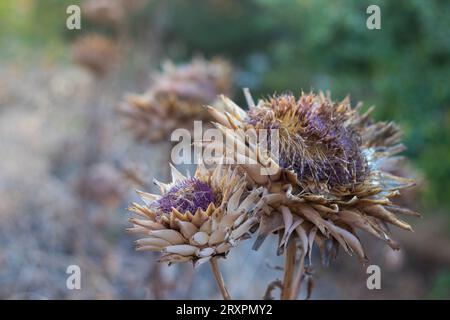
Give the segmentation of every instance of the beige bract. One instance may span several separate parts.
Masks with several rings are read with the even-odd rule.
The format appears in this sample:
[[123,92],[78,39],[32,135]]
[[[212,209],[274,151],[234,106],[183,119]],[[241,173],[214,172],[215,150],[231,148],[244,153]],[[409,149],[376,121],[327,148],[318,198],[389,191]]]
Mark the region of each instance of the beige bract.
[[135,226],[127,230],[131,233],[144,236],[135,242],[138,251],[158,251],[163,253],[160,261],[172,263],[188,261],[193,261],[195,267],[215,256],[225,256],[230,249],[249,236],[249,231],[259,220],[251,214],[253,209],[260,198],[261,188],[256,188],[247,192],[245,177],[237,175],[236,171],[228,167],[217,166],[213,169],[207,169],[204,165],[199,165],[194,177],[190,178],[183,175],[172,166],[172,182],[168,184],[156,182],[161,190],[161,195],[156,195],[143,192],[138,192],[146,205],[134,204],[128,209],[141,217],[131,218],[130,222]]
[[[396,155],[404,149],[400,142],[400,133],[395,123],[375,122],[370,119],[370,111],[360,115],[360,105],[352,109],[348,99],[338,102],[332,101],[328,95],[309,93],[297,98],[291,94],[279,95],[259,102],[245,111],[226,97],[222,97],[224,104],[223,109],[209,108],[210,112],[225,135],[245,147],[226,151],[236,160],[248,157],[258,160],[256,164],[237,164],[246,174],[251,186],[266,188],[258,207],[260,220],[258,235],[254,246],[256,250],[268,234],[279,233],[279,247],[281,252],[292,235],[300,238],[303,258],[309,254],[314,242],[320,247],[325,262],[336,254],[339,246],[349,253],[354,253],[363,261],[368,260],[357,235],[357,230],[363,230],[384,241],[395,250],[399,247],[389,236],[388,223],[406,230],[411,230],[410,225],[395,215],[400,214],[417,216],[420,214],[391,203],[391,199],[399,194],[400,190],[412,186],[414,182],[383,171],[383,164],[389,161],[390,167],[401,160]],[[243,132],[249,129],[277,129],[279,133],[279,149],[278,158],[272,153],[262,149],[260,144],[250,141]],[[267,171],[269,167],[277,169],[271,172]]]

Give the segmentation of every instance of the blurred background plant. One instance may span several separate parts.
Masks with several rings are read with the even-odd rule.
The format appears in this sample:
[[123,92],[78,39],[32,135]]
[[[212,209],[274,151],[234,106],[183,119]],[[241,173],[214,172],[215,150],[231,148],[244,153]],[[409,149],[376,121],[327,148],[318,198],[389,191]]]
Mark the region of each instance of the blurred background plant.
[[[215,0],[145,0],[129,2],[115,1],[111,19],[98,19],[92,8],[106,1],[55,0],[2,0],[0,4],[0,117],[1,147],[5,151],[0,167],[0,297],[139,298],[183,297],[190,290],[199,290],[194,281],[178,284],[174,281],[178,269],[152,269],[151,257],[136,255],[128,238],[119,233],[126,223],[124,210],[132,195],[126,178],[120,188],[115,187],[127,159],[138,160],[150,179],[161,174],[157,159],[161,152],[160,147],[138,145],[122,128],[116,112],[117,105],[125,92],[143,92],[149,87],[151,71],[159,70],[162,62],[169,59],[177,63],[187,62],[199,54],[208,59],[219,55],[231,62],[235,70],[234,87],[250,87],[255,97],[286,90],[330,90],[337,101],[350,93],[352,102],[363,101],[366,107],[375,105],[376,120],[394,120],[404,129],[408,155],[415,168],[404,173],[421,177],[420,189],[401,199],[424,214],[424,222],[412,221],[412,225],[421,230],[412,237],[396,235],[405,250],[395,254],[377,247],[367,249],[373,262],[381,265],[386,274],[383,280],[384,290],[375,292],[365,289],[365,272],[356,262],[336,261],[336,269],[319,278],[312,298],[449,298],[450,250],[450,91],[448,83],[450,72],[450,2],[443,0],[358,1],[342,0],[259,0],[237,1]],[[94,33],[106,38],[120,49],[120,57],[102,79],[74,64],[72,48],[80,38]],[[264,290],[274,271],[266,266],[266,259],[276,259],[269,264],[275,266],[277,257],[266,257],[264,249],[256,254],[243,246],[246,267],[241,274],[257,274],[264,284],[232,293],[233,297],[251,297]],[[65,268],[72,262],[80,263],[88,271],[82,292],[70,292],[65,289]],[[82,9],[82,30],[65,29],[66,6],[78,3]],[[366,7],[375,3],[381,7],[382,30],[366,29]],[[231,255],[225,277],[234,275],[233,268],[241,268],[242,260]],[[215,292],[214,281],[210,287],[205,287],[196,297],[211,297]],[[141,290],[142,269],[147,269],[146,280],[150,291]],[[244,104],[244,96],[238,94],[235,99]],[[207,273],[195,277],[213,277]],[[117,11],[125,3],[128,8]]]

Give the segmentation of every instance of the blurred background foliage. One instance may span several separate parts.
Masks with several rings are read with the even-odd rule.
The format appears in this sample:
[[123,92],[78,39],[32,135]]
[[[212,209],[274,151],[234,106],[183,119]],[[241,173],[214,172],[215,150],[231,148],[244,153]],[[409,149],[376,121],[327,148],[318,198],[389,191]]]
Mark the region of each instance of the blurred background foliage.
[[[301,90],[330,90],[334,99],[342,99],[349,93],[354,104],[362,100],[366,106],[376,105],[375,117],[379,120],[395,120],[405,131],[406,154],[424,174],[427,183],[421,198],[424,216],[437,212],[449,215],[450,198],[450,0],[398,0],[394,1],[368,0],[256,0],[240,1],[218,0],[177,0],[161,1],[151,0],[128,19],[127,38],[131,44],[129,52],[137,47],[146,48],[157,66],[165,58],[180,62],[188,60],[194,55],[221,56],[230,60],[236,68],[236,88],[249,87],[256,98],[289,90],[297,94]],[[82,18],[82,31],[71,31],[65,28],[66,6],[81,3],[75,0],[1,0],[0,5],[0,59],[31,63],[37,58],[52,63],[70,60],[69,45],[78,35],[93,31],[113,36],[118,32],[116,27],[95,25]],[[366,25],[366,9],[372,3],[381,7],[381,30],[367,30]],[[444,273],[436,281],[433,297],[448,296],[449,273]],[[243,95],[238,91],[237,100],[244,104]],[[129,66],[136,62],[132,59],[124,59]]]

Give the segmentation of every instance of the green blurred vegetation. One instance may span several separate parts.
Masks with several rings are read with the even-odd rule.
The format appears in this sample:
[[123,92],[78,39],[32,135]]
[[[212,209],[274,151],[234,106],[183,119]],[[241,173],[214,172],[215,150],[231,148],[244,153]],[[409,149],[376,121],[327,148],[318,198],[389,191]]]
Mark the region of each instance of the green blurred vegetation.
[[62,35],[67,29],[65,28],[66,20],[66,7],[70,4],[80,4],[81,0],[0,0],[0,59],[13,59],[17,61],[30,62],[30,57],[36,56],[47,59],[61,59],[66,57],[67,51],[65,47],[66,41]]
[[440,273],[439,273],[434,281],[434,284],[429,296],[430,299],[448,299],[449,296],[450,298],[450,271],[447,270]]
[[[302,90],[330,90],[334,98],[339,99],[350,93],[353,102],[364,101],[367,106],[377,105],[375,117],[381,120],[394,120],[400,123],[405,132],[405,143],[408,147],[407,154],[425,174],[428,182],[424,199],[428,206],[450,208],[450,91],[449,87],[450,69],[450,0],[408,0],[388,1],[366,0],[357,1],[345,0],[259,0],[239,1],[217,0],[183,0],[153,1],[131,18],[131,37],[136,36],[144,29],[153,26],[148,22],[163,17],[160,42],[147,44],[160,47],[162,57],[182,61],[197,53],[207,56],[221,55],[231,60],[237,68],[237,86],[248,86],[256,96],[291,90],[296,93]],[[39,0],[1,0],[0,5],[0,19],[1,55],[17,52],[18,46],[39,47],[57,56],[74,36],[64,28],[66,6],[80,1]],[[368,30],[366,26],[366,9],[372,3],[381,7],[382,30]],[[89,31],[94,27],[87,24]]]

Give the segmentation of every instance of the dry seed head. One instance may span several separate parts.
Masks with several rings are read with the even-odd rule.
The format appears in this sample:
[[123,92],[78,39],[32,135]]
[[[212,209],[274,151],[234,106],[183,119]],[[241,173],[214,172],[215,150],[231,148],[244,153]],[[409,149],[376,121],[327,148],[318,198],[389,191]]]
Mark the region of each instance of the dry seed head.
[[172,182],[168,184],[158,183],[162,194],[156,195],[142,192],[138,192],[146,205],[133,203],[129,210],[139,214],[140,218],[131,218],[130,221],[134,226],[127,231],[136,234],[140,234],[145,237],[136,241],[137,250],[144,251],[161,251],[163,255],[160,260],[171,263],[187,261],[193,261],[195,266],[207,261],[214,256],[225,256],[232,247],[237,245],[239,241],[247,237],[249,230],[259,221],[251,214],[262,191],[258,188],[247,192],[245,177],[239,176],[237,172],[228,167],[219,166],[213,169],[208,169],[200,164],[194,178],[187,178],[172,166]]
[[298,99],[290,93],[274,96],[267,100],[262,100],[257,106],[250,109],[243,125],[257,129],[278,129],[280,139],[279,143],[280,151],[279,163],[282,168],[292,170],[296,175],[299,181],[304,187],[311,186],[328,189],[338,186],[350,187],[363,180],[368,169],[361,149],[362,141],[357,124],[353,119],[357,116],[350,106],[349,100],[346,99],[339,103],[334,102],[323,94],[302,94]]

